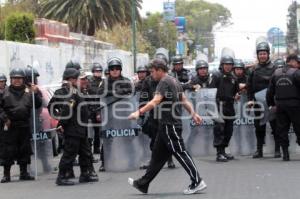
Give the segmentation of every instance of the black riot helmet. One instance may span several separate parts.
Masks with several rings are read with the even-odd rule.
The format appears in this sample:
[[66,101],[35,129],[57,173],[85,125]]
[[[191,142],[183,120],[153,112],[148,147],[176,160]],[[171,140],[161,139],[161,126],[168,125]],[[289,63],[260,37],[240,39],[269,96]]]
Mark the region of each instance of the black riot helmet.
[[18,78],[16,77],[21,78],[19,77],[24,78],[25,78],[25,73],[23,69],[21,68],[13,68],[10,72],[10,78]]
[[73,68],[77,70],[80,70],[81,68],[80,64],[77,62],[73,61],[69,61],[66,65],[65,69],[66,67],[66,69],[69,68]]
[[6,83],[7,79],[6,76],[2,73],[0,73],[0,81],[5,81]]
[[96,62],[92,64],[92,72],[95,73],[93,72],[98,71],[102,72],[103,70],[103,68],[101,64]]
[[78,78],[80,74],[79,70],[77,70],[74,68],[66,68],[63,74],[63,80],[69,80],[67,79],[72,78],[76,79]]
[[282,68],[286,65],[285,61],[281,58],[279,58],[274,61],[274,65],[276,69],[278,68]]
[[25,70],[24,73],[25,71],[25,83],[28,84],[32,82],[32,71],[33,69],[34,80],[35,85],[37,83],[37,79],[36,78],[40,76],[39,71],[38,73],[37,69],[31,67],[33,66],[28,66]]
[[139,66],[137,69],[137,73],[142,72],[148,72],[148,69],[144,66]]
[[115,67],[119,67],[121,71],[122,69],[122,63],[121,59],[117,58],[118,57],[114,57],[110,59],[109,59],[107,64],[108,66],[108,70],[110,70]]
[[173,66],[175,64],[183,64],[183,60],[182,56],[178,55],[177,55],[172,58],[172,62]]
[[220,63],[221,65],[224,64],[230,64],[234,65],[234,59],[230,56],[223,56],[221,59]]
[[270,53],[270,47],[268,43],[266,42],[261,42],[257,44],[256,49],[257,54],[259,53],[257,52],[263,51],[267,51],[265,52]]
[[245,69],[245,65],[243,61],[239,59],[235,59],[237,60],[234,60],[234,64],[233,68],[236,68]]
[[197,71],[199,69],[203,68],[207,68],[207,70],[209,66],[207,62],[203,60],[198,60],[196,63],[195,71],[196,70]]

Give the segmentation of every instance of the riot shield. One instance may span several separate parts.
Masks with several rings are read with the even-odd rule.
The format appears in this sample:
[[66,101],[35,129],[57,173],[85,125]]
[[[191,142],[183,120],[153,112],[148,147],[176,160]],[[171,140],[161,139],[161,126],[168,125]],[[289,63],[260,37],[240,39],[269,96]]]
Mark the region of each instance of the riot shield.
[[263,105],[264,113],[264,114],[260,121],[260,125],[264,125],[265,124],[269,121],[271,121],[275,119],[275,112],[270,110],[266,102],[266,95],[267,89],[265,89],[260,91],[256,93],[255,92],[255,97],[256,101]]
[[213,131],[214,123],[213,118],[218,118],[218,111],[216,103],[216,95],[217,89],[213,88],[214,89],[201,89],[197,92],[187,92],[187,95],[194,107],[196,112],[203,117],[203,122],[200,126],[196,126],[191,119],[186,117],[188,115],[186,111],[183,112],[184,117],[183,122],[183,137],[185,141],[187,149],[192,156],[196,156],[211,155],[215,153],[213,146]]
[[233,50],[227,47],[224,47],[221,52],[221,57],[228,56],[233,57],[231,58],[235,59],[235,54]]
[[200,53],[198,54],[197,55],[196,60],[198,61],[199,60],[203,60],[207,62],[208,62],[208,56],[206,54]]
[[266,37],[264,36],[260,36],[256,38],[256,47],[259,43],[266,42],[268,43],[268,41]]
[[167,59],[167,61],[168,63],[170,59],[169,58],[169,50],[168,50],[164,48],[158,48],[157,50],[156,48],[155,56],[159,54],[160,54],[164,55]]
[[101,110],[101,114],[104,121],[103,122],[101,130],[101,137],[105,139],[103,141],[105,166],[106,170],[111,171],[127,171],[137,169],[140,165],[143,158],[144,141],[142,137],[143,136],[139,136],[140,132],[140,128],[137,123],[137,121],[129,120],[127,119],[128,115],[137,109],[137,101],[136,96],[132,96],[134,97],[120,99],[113,97],[108,97],[102,100],[108,105]]
[[236,117],[237,117],[234,122],[233,135],[230,144],[230,151],[232,154],[241,155],[248,155],[252,154],[255,148],[255,134],[254,121],[253,112],[250,112],[247,108],[247,96],[246,94],[242,94],[239,100],[235,102],[234,106],[235,110]]
[[46,108],[42,108],[41,110],[37,110],[36,125],[37,132],[36,137],[32,131],[32,148],[34,148],[34,142],[36,139],[36,151],[33,153],[36,153],[37,161],[37,167],[35,167],[34,163],[33,165],[34,159],[32,155],[31,160],[30,170],[32,174],[34,174],[36,169],[38,174],[39,175],[46,174],[52,172],[55,165],[54,163],[53,154],[53,139],[55,139],[56,133],[56,129],[51,128],[51,126],[49,118],[50,117]]

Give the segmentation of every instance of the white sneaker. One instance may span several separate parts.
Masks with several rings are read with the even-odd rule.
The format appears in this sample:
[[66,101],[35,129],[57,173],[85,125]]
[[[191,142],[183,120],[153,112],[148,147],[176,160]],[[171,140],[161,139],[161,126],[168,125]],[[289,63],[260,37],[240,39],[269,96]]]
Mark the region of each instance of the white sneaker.
[[128,182],[132,187],[133,185],[134,179],[132,178],[128,178]]
[[207,187],[206,183],[202,180],[201,181],[198,185],[194,184],[189,185],[188,189],[184,190],[183,193],[187,195],[192,194],[198,193],[202,191],[207,188]]

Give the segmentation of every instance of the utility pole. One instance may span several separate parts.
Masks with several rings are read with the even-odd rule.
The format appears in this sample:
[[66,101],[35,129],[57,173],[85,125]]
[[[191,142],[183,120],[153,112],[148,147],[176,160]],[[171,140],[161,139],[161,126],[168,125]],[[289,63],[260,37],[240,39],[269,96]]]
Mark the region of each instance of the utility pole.
[[136,72],[136,0],[132,0],[132,16],[131,14],[132,22],[132,48],[133,62],[134,72]]

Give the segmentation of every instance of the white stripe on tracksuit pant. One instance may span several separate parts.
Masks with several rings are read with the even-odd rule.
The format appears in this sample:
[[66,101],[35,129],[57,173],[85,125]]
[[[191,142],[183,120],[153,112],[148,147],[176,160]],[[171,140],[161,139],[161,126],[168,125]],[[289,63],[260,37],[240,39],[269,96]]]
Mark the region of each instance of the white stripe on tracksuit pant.
[[145,174],[139,181],[140,184],[143,185],[149,184],[155,177],[163,167],[169,157],[173,154],[174,156],[183,167],[187,173],[190,177],[192,183],[197,183],[201,181],[199,174],[195,165],[191,157],[185,149],[184,143],[181,135],[182,129],[181,127],[176,127],[172,125],[160,124],[156,139],[154,145],[151,159],[150,164]]

